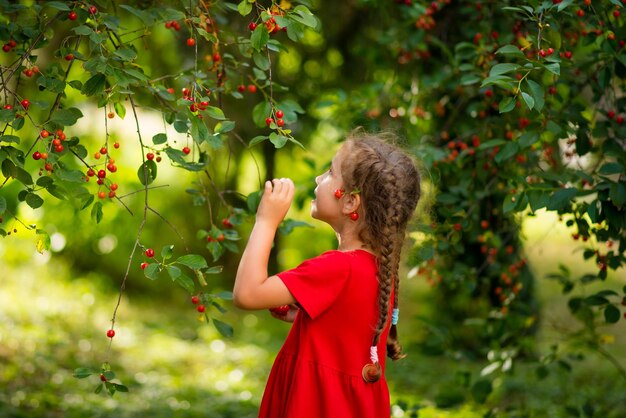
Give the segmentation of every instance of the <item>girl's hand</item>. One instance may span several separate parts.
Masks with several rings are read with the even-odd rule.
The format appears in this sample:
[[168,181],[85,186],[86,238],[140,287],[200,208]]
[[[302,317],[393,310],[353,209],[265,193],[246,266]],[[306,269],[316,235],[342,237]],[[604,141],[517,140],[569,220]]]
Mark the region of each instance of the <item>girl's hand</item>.
[[257,222],[261,222],[269,224],[272,228],[276,229],[285,217],[289,209],[295,193],[295,188],[293,180],[286,178],[274,179],[271,181],[266,181],[264,190],[256,215]]
[[286,322],[293,323],[299,310],[299,308],[294,304],[290,305],[286,305],[275,308],[270,308],[269,310],[272,316],[275,318]]

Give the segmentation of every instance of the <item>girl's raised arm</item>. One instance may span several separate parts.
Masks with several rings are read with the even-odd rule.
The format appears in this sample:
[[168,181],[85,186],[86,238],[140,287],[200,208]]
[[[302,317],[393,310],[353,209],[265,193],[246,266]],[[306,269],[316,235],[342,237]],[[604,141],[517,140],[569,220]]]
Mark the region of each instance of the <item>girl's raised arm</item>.
[[244,309],[263,309],[283,305],[288,305],[296,302],[286,286],[278,276],[268,276],[267,267],[271,248],[276,231],[280,223],[285,217],[293,199],[295,188],[293,180],[282,178],[266,182],[262,198],[257,211],[256,221],[243,254],[238,268],[233,291],[233,299],[235,306]]

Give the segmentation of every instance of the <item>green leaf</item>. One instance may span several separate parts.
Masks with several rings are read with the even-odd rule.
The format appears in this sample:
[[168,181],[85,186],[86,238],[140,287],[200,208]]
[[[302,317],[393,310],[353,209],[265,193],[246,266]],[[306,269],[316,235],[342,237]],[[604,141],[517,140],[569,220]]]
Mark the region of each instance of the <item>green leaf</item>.
[[503,146],[495,157],[495,162],[499,164],[500,163],[507,160],[516,154],[519,150],[519,144],[516,142],[508,142]]
[[49,234],[46,231],[38,229],[36,231],[37,236],[36,247],[37,252],[38,252],[43,255],[43,251],[45,251],[49,250],[51,242]]
[[126,10],[137,17],[142,21],[145,26],[152,26],[154,23],[154,19],[151,14],[146,11],[140,10],[128,5],[120,5],[119,7]]
[[248,195],[247,200],[247,205],[249,213],[253,214],[256,213],[259,204],[261,199],[261,191],[256,191],[258,192],[253,192]]
[[160,133],[155,135],[154,135],[152,139],[154,145],[158,145],[163,144],[167,142],[167,135],[164,133]]
[[101,202],[96,202],[93,206],[91,212],[91,217],[96,223],[100,223],[103,217],[102,204]]
[[195,284],[192,278],[188,277],[188,276],[181,272],[181,274],[180,275],[176,277],[175,282],[182,287],[191,294],[195,293]]
[[604,175],[610,175],[623,173],[625,172],[624,167],[620,163],[616,162],[609,162],[611,163],[606,163],[602,165],[603,166],[599,169],[598,173]]
[[221,335],[228,338],[233,336],[233,329],[230,325],[218,320],[214,318],[212,319],[213,323],[215,327]]
[[160,265],[157,263],[151,263],[143,270],[144,272],[144,276],[151,280],[155,280],[159,278],[158,277],[160,272]]
[[577,194],[577,188],[564,188],[556,191],[550,198],[547,207],[548,210],[560,210],[564,208]]
[[92,29],[89,27],[85,25],[81,25],[74,28],[73,31],[78,35],[88,36],[94,33]]
[[0,215],[1,215],[6,211],[7,207],[7,203],[6,199],[2,196],[0,196]]
[[525,56],[521,50],[517,47],[513,45],[505,45],[497,50],[495,54],[511,55],[522,58],[525,58]]
[[238,5],[237,7],[237,11],[243,16],[247,16],[252,10],[252,4],[250,3],[246,0],[242,0]]
[[268,102],[264,100],[255,105],[252,111],[252,116],[253,120],[257,127],[266,127],[265,120],[270,114],[271,112],[271,106]]
[[0,137],[0,142],[13,143],[18,144],[20,143],[20,139],[18,136],[12,135],[3,135],[1,136]]
[[206,110],[206,113],[212,118],[218,120],[222,120],[226,119],[223,112],[220,108],[212,106],[208,106]]
[[86,81],[82,89],[82,93],[88,96],[92,96],[103,92],[106,84],[106,76],[103,74],[96,74]]
[[117,115],[122,119],[124,119],[126,112],[125,106],[120,102],[115,102],[114,104],[114,108]]
[[208,267],[208,265],[204,257],[198,255],[192,254],[188,254],[178,258],[175,262],[184,265],[192,269],[200,269]]
[[258,51],[262,50],[266,46],[269,39],[269,34],[268,30],[266,26],[262,24],[259,24],[252,33],[251,38],[251,44],[254,49]]
[[44,201],[41,197],[36,194],[31,192],[26,195],[26,202],[31,208],[35,209],[40,207],[43,205]]
[[82,379],[90,376],[95,373],[97,373],[93,370],[88,368],[76,368],[73,373],[73,377],[80,379]]
[[249,142],[248,147],[251,147],[268,139],[270,138],[267,136],[261,135],[255,137]]
[[308,8],[302,5],[299,5],[294,8],[294,13],[289,15],[289,17],[304,25],[315,29],[318,24],[316,17],[310,12]]
[[592,295],[585,298],[584,301],[587,305],[592,306],[599,306],[604,305],[609,303],[609,300],[602,296],[595,294],[597,295]]
[[139,168],[137,174],[140,181],[142,185],[148,185],[152,183],[156,179],[157,173],[157,167],[156,163],[152,160],[146,160]]
[[54,112],[51,118],[51,122],[56,123],[63,126],[70,126],[75,124],[79,118],[83,117],[82,113],[79,109],[75,108],[64,109],[58,110]]
[[527,93],[523,92],[521,94],[524,101],[530,110],[532,110],[535,105],[535,101],[532,96]]
[[112,383],[117,391],[120,392],[129,392],[128,388],[124,385],[115,383]]
[[16,114],[14,110],[5,109],[1,109],[3,110],[0,110],[0,123],[9,123],[15,119],[15,114]]
[[616,207],[620,208],[626,204],[626,184],[622,182],[620,183],[612,183],[610,187],[609,193],[609,197],[613,202]]
[[545,65],[545,67],[546,69],[556,75],[560,75],[560,64],[558,63],[549,63]]
[[32,176],[27,171],[20,167],[16,167],[16,176],[17,180],[24,184],[24,185],[29,186],[33,184]]
[[165,247],[164,245],[161,251],[161,255],[164,261],[172,257],[174,245],[166,245]]
[[222,272],[223,270],[223,266],[213,266],[203,271],[206,274],[218,274]]
[[537,132],[533,131],[529,131],[531,132],[526,132],[519,137],[517,141],[522,149],[530,146],[537,142],[539,140],[539,136]]
[[282,148],[287,142],[289,138],[283,135],[278,134],[274,132],[272,132],[269,136],[269,138],[272,143],[277,149]]
[[505,63],[501,63],[493,66],[490,70],[489,77],[504,74],[511,72],[516,71],[520,68],[522,68],[517,64]]
[[534,108],[539,112],[542,110],[545,103],[544,95],[545,95],[544,91],[541,85],[532,80],[527,79],[526,81],[530,90],[530,93],[534,101]]
[[257,67],[264,71],[267,71],[270,67],[270,62],[268,58],[264,55],[260,53],[257,52],[253,54],[253,59]]
[[515,97],[508,97],[504,99],[499,103],[499,112],[502,113],[506,113],[512,111],[515,107],[516,100]]
[[115,55],[121,58],[126,61],[130,61],[134,60],[137,56],[137,52],[133,49],[129,48],[120,48],[114,52],[114,56]]
[[166,271],[167,271],[172,281],[174,281],[181,276],[182,272],[181,269],[175,266],[174,266],[171,265],[166,267]]

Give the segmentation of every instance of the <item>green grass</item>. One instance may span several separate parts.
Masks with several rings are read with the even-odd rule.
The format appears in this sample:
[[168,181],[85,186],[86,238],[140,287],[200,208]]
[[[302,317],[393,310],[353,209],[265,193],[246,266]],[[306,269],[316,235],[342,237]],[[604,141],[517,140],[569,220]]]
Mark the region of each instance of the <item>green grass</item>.
[[[238,418],[255,417],[272,361],[288,331],[288,325],[272,319],[267,312],[248,313],[232,310],[219,318],[234,325],[236,334],[231,340],[221,337],[212,326],[200,321],[191,304],[177,300],[179,293],[174,292],[171,302],[160,300],[156,302],[137,294],[124,295],[118,314],[115,340],[109,351],[109,339],[105,336],[117,298],[111,279],[94,272],[79,278],[61,262],[34,253],[32,241],[13,237],[0,242],[1,271],[0,314],[0,417],[187,417]],[[513,373],[496,377],[493,391],[485,404],[476,404],[463,388],[463,371],[476,380],[487,361],[472,362],[451,356],[429,356],[420,352],[417,342],[423,323],[415,319],[433,309],[428,305],[434,291],[421,278],[405,280],[403,288],[403,313],[400,325],[401,337],[409,356],[398,362],[388,362],[387,375],[391,391],[394,417],[449,418],[480,418],[489,410],[496,411],[495,416],[570,417],[565,407],[582,412],[586,403],[596,408],[593,417],[626,418],[626,382],[605,358],[592,354],[580,360],[570,359],[574,369],[569,372],[555,365],[550,366],[548,376],[539,381],[535,374],[537,364],[519,361],[514,364]],[[593,269],[593,265],[584,263],[561,225],[552,226],[549,216],[543,215],[525,224],[526,253],[536,277],[542,317],[536,340],[539,351],[561,342],[565,333],[576,329],[578,325],[571,317],[558,286],[542,277],[558,267],[555,260],[562,260],[574,271],[580,272]],[[108,360],[122,383],[129,387],[130,393],[118,393],[113,396],[92,393],[100,380],[95,376],[78,380],[71,375],[76,367],[96,367]],[[626,320],[604,329],[607,344],[603,348],[626,367]],[[437,408],[443,394],[465,396],[459,407]],[[626,280],[622,272],[606,281],[614,286],[622,286]],[[513,406],[517,412],[506,411]]]

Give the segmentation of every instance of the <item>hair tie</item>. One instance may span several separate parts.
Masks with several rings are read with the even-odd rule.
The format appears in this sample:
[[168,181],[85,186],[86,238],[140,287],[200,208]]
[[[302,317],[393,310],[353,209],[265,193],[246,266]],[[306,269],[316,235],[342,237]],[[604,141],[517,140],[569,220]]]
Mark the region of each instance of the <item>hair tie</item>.
[[370,347],[370,359],[371,363],[364,366],[362,370],[362,377],[366,383],[373,383],[379,380],[382,374],[381,367],[378,361],[378,355],[377,348],[375,345]]
[[370,359],[372,364],[378,363],[378,357],[377,346],[371,346],[370,349]]
[[399,316],[399,310],[398,308],[394,308],[392,312],[392,316],[391,323],[393,325],[397,325]]

